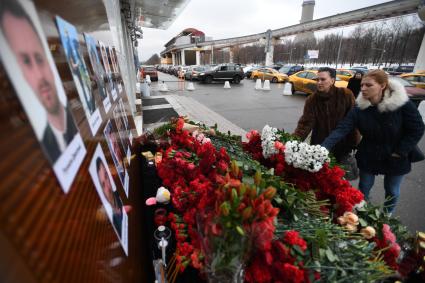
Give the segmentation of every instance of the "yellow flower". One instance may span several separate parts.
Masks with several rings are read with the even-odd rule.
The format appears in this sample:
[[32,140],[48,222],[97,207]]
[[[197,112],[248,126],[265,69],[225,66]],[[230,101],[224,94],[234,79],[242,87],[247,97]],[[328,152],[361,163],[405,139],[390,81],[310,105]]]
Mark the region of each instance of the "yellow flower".
[[357,231],[357,225],[348,224],[347,223],[345,227],[349,232],[353,233]]
[[369,226],[368,226],[365,228],[361,229],[360,233],[361,233],[364,238],[369,239],[373,239],[371,238],[375,237],[376,233],[375,229],[373,227]]
[[346,218],[343,216],[341,216],[337,218],[337,220],[338,224],[343,225],[345,225],[347,222]]
[[359,224],[359,220],[357,215],[351,212],[345,212],[343,216],[344,217],[345,217],[347,223],[353,225],[357,225]]

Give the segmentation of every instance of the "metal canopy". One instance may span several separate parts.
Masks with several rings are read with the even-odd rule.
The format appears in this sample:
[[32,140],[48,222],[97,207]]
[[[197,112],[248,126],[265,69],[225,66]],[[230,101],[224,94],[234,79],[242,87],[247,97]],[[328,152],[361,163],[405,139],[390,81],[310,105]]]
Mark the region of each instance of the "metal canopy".
[[163,29],[167,29],[174,21],[177,17],[184,9],[190,0],[135,0],[135,23],[137,26],[151,28]]
[[54,15],[58,15],[76,26],[80,30],[87,32],[103,30],[109,30],[109,26],[105,7],[102,0],[79,0],[67,1],[41,0],[35,0],[36,7],[44,9],[48,11]]

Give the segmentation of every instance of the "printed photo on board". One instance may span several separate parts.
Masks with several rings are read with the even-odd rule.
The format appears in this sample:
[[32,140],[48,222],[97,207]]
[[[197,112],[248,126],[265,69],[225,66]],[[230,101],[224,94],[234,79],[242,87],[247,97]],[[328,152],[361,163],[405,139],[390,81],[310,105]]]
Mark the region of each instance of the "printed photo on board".
[[128,217],[124,209],[122,201],[117,190],[100,144],[98,144],[95,151],[89,167],[89,171],[102,204],[111,223],[117,235],[126,254],[128,255]]
[[53,169],[64,192],[67,193],[84,158],[86,150],[73,116],[61,81],[35,8],[32,2],[27,0],[1,0],[0,5],[0,58],[19,99],[28,116],[30,122],[46,156],[52,165]]
[[99,109],[98,109],[93,95],[89,73],[80,49],[79,36],[75,27],[56,15],[56,21],[62,44],[77,90],[88,120],[93,137],[97,132],[101,124],[102,120]]
[[112,77],[112,73],[111,68],[108,57],[108,55],[106,47],[103,43],[99,41],[100,52],[101,54],[103,64],[107,77],[108,85],[114,101],[118,98],[117,88],[115,83]]
[[118,131],[122,146],[126,151],[126,164],[130,164],[131,158],[130,160],[131,155],[131,151],[129,142],[128,138],[128,134],[125,128],[125,126],[123,120],[121,116],[121,111],[119,105],[117,105],[113,110],[113,114],[115,123]]
[[105,111],[107,114],[111,107],[111,103],[109,99],[107,88],[105,84],[106,73],[99,58],[96,45],[96,40],[91,36],[87,34],[84,34],[87,46],[87,50],[89,55],[91,65],[93,74],[95,78],[97,84],[97,88],[105,109]]
[[120,112],[121,112],[121,116],[123,120],[126,131],[127,136],[128,134],[128,138],[129,140],[131,146],[132,144],[133,136],[131,130],[129,126],[129,123],[125,106],[123,102],[123,101],[122,97],[119,102]]
[[124,165],[124,154],[120,145],[116,132],[114,134],[112,124],[109,119],[104,130],[105,139],[106,139],[110,152],[121,182],[123,186],[127,196],[128,196],[128,184],[129,178],[128,174]]

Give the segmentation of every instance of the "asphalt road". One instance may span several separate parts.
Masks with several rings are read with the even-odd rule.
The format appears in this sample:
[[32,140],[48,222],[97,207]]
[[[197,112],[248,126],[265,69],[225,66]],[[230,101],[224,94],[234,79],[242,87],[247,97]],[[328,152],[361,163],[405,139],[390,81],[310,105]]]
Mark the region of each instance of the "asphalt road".
[[[290,96],[283,95],[283,84],[271,84],[271,91],[254,90],[255,81],[245,79],[238,85],[231,84],[231,89],[223,89],[223,83],[219,82],[208,85],[194,82],[195,90],[191,92],[180,90],[175,77],[160,73],[159,80],[166,80],[171,93],[191,97],[245,130],[257,129],[261,131],[265,124],[285,130],[292,133],[302,112],[306,96],[300,93]],[[401,195],[394,216],[399,217],[411,232],[420,231],[425,231],[425,161],[413,164],[413,169],[405,178],[402,184]],[[374,187],[371,192],[371,202],[378,204],[383,203],[384,197],[383,176],[377,176]],[[419,108],[422,116],[425,121],[425,101]],[[418,145],[425,153],[425,135]],[[153,91],[157,87],[156,83],[152,83]],[[357,181],[353,181],[353,186],[357,187]]]

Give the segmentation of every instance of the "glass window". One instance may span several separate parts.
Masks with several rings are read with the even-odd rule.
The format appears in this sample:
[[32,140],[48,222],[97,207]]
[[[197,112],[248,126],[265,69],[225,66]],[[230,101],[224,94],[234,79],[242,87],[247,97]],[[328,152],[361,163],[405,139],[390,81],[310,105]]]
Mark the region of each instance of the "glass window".
[[296,75],[296,76],[301,78],[305,78],[308,72],[302,72]]
[[306,78],[312,80],[318,76],[316,75],[318,74],[314,73],[307,72]]
[[416,80],[414,76],[406,76],[402,78],[404,79],[411,82],[413,81],[417,81]]
[[307,72],[302,72],[298,74],[297,73],[297,77],[301,78],[305,78],[305,77],[307,74]]

